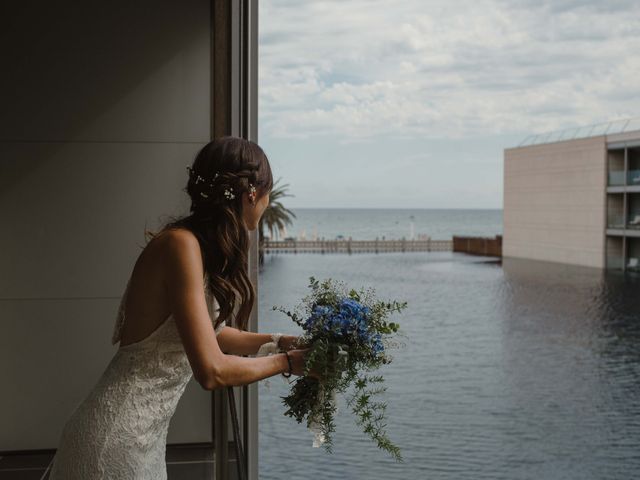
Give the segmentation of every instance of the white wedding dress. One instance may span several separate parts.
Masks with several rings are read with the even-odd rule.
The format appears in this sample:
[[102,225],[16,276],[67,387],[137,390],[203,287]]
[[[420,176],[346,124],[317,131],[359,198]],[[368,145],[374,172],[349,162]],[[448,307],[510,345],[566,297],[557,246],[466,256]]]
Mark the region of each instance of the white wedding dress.
[[[167,476],[165,455],[167,434],[170,420],[175,411],[177,404],[193,374],[173,317],[169,315],[159,327],[141,341],[119,347],[100,378],[83,401],[77,407],[64,426],[49,476],[49,480],[94,480],[98,479],[127,480],[165,480]],[[121,300],[112,337],[112,344],[119,342],[124,318],[124,306],[130,283],[130,279]],[[207,293],[207,303],[211,319],[215,322],[219,308],[218,302]],[[224,326],[224,321],[215,331],[218,335]]]

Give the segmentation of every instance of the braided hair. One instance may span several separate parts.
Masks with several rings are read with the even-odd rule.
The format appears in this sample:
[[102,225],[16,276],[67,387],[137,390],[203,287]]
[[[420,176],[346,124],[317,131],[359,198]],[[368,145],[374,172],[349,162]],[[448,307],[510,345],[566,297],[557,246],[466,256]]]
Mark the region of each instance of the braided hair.
[[273,186],[272,174],[268,159],[261,147],[256,143],[239,137],[225,136],[213,140],[200,150],[189,169],[189,178],[185,190],[191,198],[190,214],[167,222],[161,231],[173,228],[187,228],[198,238],[203,259],[205,275],[208,279],[206,287],[219,303],[220,310],[215,327],[230,318],[238,298],[241,303],[236,318],[236,324],[242,331],[246,329],[255,298],[255,289],[247,274],[249,242],[249,233],[242,217],[242,193],[254,191],[256,200],[270,192]]

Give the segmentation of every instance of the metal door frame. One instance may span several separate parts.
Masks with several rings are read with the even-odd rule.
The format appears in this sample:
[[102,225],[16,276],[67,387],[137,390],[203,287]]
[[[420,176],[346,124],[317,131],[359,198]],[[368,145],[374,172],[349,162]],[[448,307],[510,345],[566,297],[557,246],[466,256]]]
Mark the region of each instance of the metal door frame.
[[[227,135],[239,136],[258,143],[258,0],[211,0],[211,138]],[[246,470],[249,480],[258,480],[258,382],[233,388],[239,413],[240,428],[246,459]],[[229,467],[229,452],[235,450],[229,446],[230,431],[230,417],[228,400],[225,389],[219,389],[212,392],[212,434],[215,450],[215,478],[226,480],[235,469]],[[258,293],[258,229],[250,233],[249,276]],[[258,332],[258,294],[248,324],[248,331]]]

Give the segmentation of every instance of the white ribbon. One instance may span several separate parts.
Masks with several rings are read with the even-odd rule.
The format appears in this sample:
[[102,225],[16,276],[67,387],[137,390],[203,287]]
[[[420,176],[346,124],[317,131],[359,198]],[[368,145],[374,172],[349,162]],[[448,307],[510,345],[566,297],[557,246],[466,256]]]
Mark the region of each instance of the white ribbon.
[[[320,424],[316,418],[311,417],[308,422],[308,428],[314,433],[314,438],[312,446],[317,448],[326,442],[325,436],[322,432],[322,429]],[[331,392],[330,404],[331,403],[335,409],[334,412],[337,413],[336,398],[336,394],[335,390]],[[321,403],[324,401],[325,393],[321,383],[320,385],[318,398],[318,402]]]
[[[256,354],[256,357],[267,356],[279,353],[284,353],[279,349],[278,345],[279,338],[284,334],[276,333],[271,335],[273,341],[262,344]],[[263,382],[268,391],[270,391],[270,383],[268,379],[263,379]],[[279,375],[285,383],[289,384],[288,379],[282,375]]]

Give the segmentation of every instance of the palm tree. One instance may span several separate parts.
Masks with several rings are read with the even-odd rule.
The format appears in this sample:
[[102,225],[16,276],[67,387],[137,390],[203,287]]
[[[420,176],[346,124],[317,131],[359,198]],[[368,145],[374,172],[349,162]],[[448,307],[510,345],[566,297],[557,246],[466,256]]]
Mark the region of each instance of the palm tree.
[[280,178],[275,182],[270,194],[269,204],[265,210],[259,222],[258,228],[259,236],[259,263],[263,265],[264,259],[264,226],[269,230],[271,239],[274,239],[274,231],[284,229],[286,225],[292,225],[291,217],[296,218],[296,215],[290,210],[284,207],[280,201],[281,197],[294,196],[285,192],[289,184],[278,186]]

